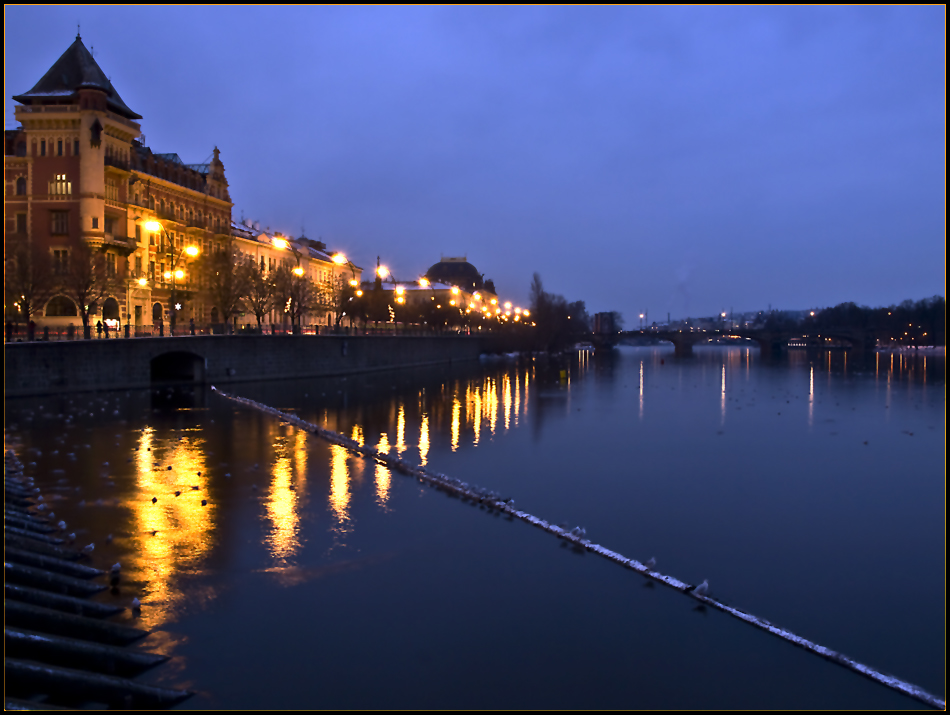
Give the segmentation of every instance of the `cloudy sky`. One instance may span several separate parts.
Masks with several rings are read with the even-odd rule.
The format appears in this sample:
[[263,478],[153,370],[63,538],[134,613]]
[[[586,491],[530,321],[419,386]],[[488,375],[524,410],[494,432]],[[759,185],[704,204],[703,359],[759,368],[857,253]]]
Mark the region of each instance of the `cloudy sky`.
[[74,40],[77,30],[126,103],[141,116],[146,142],[155,152],[176,152],[188,163],[204,162],[218,145],[231,189],[235,218],[248,217],[275,231],[321,239],[368,268],[380,257],[399,280],[415,279],[443,255],[464,255],[511,300],[525,304],[533,271],[541,274],[547,290],[586,301],[589,311],[620,310],[631,326],[645,309],[652,320],[767,308],[802,309],[853,301],[873,307],[945,293],[945,11],[943,7],[567,7],[5,7],[5,128],[14,128],[12,95],[29,90]]

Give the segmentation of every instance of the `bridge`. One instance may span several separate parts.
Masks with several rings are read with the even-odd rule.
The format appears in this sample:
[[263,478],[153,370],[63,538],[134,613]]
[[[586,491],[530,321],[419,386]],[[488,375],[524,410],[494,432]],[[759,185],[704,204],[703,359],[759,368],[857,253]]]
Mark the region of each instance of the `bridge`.
[[859,354],[873,351],[877,343],[876,336],[872,330],[851,327],[807,332],[800,329],[744,329],[732,328],[671,330],[652,328],[625,331],[609,336],[603,335],[594,343],[607,347],[637,339],[648,339],[673,343],[677,357],[692,355],[693,346],[723,339],[743,339],[756,343],[763,354],[776,354],[787,348],[793,340],[801,347],[844,347],[853,353]]

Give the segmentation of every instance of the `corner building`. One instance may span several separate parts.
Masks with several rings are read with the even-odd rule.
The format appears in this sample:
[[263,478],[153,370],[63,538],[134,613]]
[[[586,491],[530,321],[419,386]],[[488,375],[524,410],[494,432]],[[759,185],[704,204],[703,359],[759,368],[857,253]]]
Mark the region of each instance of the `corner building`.
[[[129,108],[78,37],[29,92],[13,96],[19,128],[5,131],[5,182],[4,249],[16,242],[27,244],[33,256],[46,256],[54,273],[64,268],[82,243],[105,254],[107,270],[122,279],[122,288],[98,304],[90,318],[92,325],[99,319],[118,325],[145,326],[168,320],[172,292],[171,273],[176,267],[186,274],[176,284],[178,294],[190,297],[193,286],[183,248],[191,244],[207,252],[221,249],[230,236],[232,203],[217,147],[209,163],[185,164],[177,154],[156,154],[142,144],[141,116]],[[35,310],[36,325],[53,327],[78,323],[77,306],[67,295],[54,295]],[[197,300],[186,300],[177,319],[188,321],[203,304]],[[150,221],[159,221],[165,230],[151,233],[145,226]]]

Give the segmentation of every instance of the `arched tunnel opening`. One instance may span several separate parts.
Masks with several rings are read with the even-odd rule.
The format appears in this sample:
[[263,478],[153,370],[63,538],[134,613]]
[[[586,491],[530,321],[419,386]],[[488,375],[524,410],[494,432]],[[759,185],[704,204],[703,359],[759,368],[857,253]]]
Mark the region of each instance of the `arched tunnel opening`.
[[150,362],[150,378],[152,383],[203,383],[205,376],[205,361],[203,357],[194,353],[183,351],[175,351],[156,356]]

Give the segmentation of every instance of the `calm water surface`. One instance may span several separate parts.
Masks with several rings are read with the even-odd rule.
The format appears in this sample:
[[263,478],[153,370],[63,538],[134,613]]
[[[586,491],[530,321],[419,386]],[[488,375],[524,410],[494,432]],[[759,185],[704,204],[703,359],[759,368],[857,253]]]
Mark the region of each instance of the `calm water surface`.
[[[137,595],[144,603],[138,625],[155,630],[140,646],[177,656],[142,680],[197,690],[186,708],[916,708],[917,703],[716,611],[697,612],[694,601],[591,554],[578,554],[545,532],[468,505],[207,390],[110,393],[6,401],[5,443],[16,448],[57,512],[82,543],[95,542],[94,565],[123,564],[122,591],[101,596],[126,605]],[[589,539],[642,561],[655,556],[658,570],[694,584],[708,578],[712,595],[941,696],[945,695],[945,371],[943,355],[878,354],[858,366],[843,353],[791,352],[787,359],[763,363],[754,348],[707,348],[682,361],[665,348],[623,348],[602,356],[582,351],[558,361],[529,360],[318,380],[239,384],[230,389],[450,475],[499,492],[539,518],[585,527]]]

